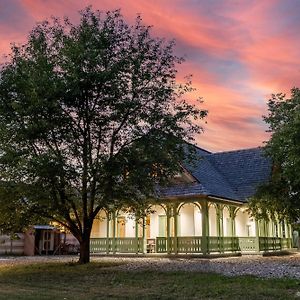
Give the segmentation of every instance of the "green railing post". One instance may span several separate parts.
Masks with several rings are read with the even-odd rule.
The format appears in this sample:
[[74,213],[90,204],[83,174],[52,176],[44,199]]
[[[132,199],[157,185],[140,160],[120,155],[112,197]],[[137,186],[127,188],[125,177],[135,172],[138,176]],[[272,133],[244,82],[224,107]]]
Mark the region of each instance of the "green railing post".
[[204,255],[209,254],[209,218],[208,203],[205,199],[204,201],[201,205],[202,211],[202,237],[201,244],[202,252]]

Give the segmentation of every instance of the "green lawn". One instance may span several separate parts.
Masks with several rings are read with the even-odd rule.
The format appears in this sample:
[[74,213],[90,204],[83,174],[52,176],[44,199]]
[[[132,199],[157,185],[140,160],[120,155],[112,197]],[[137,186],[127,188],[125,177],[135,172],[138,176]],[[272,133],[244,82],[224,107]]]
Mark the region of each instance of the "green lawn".
[[287,279],[277,280],[269,280],[246,276],[236,277],[225,277],[217,274],[177,272],[170,273],[152,272],[125,272],[115,271],[110,264],[92,263],[88,265],[81,265],[61,263],[25,265],[0,268],[0,299],[74,299],[78,300],[83,299],[256,299],[295,299],[300,298],[297,294],[300,290],[300,281]]

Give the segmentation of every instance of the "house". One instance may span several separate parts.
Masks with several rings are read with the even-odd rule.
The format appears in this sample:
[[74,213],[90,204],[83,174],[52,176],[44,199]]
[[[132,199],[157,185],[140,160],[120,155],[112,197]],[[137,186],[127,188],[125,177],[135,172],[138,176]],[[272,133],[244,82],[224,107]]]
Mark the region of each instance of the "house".
[[265,156],[262,148],[256,148],[216,153],[212,153],[200,148],[196,148],[196,159],[192,162],[184,164],[182,173],[177,175],[170,186],[159,189],[160,201],[151,206],[149,214],[141,220],[137,220],[134,215],[121,211],[101,211],[93,224],[90,248],[91,253],[137,253],[200,254],[207,255],[214,253],[244,253],[274,251],[291,248],[291,225],[284,221],[264,220],[257,220],[249,213],[247,203],[250,197],[254,195],[258,187],[269,180],[271,173],[272,165],[270,159]]

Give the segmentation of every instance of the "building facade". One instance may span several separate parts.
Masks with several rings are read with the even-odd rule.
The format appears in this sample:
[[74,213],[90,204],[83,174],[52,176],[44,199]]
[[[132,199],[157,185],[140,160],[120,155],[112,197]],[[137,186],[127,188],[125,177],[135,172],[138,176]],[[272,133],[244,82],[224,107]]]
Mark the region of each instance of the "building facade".
[[269,180],[272,168],[270,159],[264,156],[263,149],[257,148],[217,153],[211,153],[200,148],[196,148],[196,157],[193,162],[185,163],[180,174],[176,176],[168,187],[159,189],[159,200],[151,205],[147,210],[148,214],[144,217],[138,219],[131,213],[121,209],[116,211],[101,210],[92,226],[91,253],[134,253],[138,254],[153,253],[180,254],[196,254],[209,255],[215,253],[252,253],[277,251],[290,248],[292,239],[291,226],[285,221],[280,221],[274,216],[267,220],[256,220],[251,214],[248,208],[247,202],[255,193],[258,187]]

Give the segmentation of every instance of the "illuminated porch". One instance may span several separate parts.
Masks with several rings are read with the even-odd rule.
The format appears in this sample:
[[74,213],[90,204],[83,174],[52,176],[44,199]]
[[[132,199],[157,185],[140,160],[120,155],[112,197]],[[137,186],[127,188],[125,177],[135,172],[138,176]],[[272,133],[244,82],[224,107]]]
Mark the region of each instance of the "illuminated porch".
[[91,253],[98,253],[111,254],[126,253],[145,254],[149,253],[170,254],[198,254],[207,255],[215,253],[254,253],[285,250],[291,247],[291,228],[286,222],[258,221],[248,215],[246,207],[223,203],[202,200],[198,201],[158,204],[151,206],[151,212],[144,218],[136,219],[134,215],[123,211],[101,211],[93,226],[90,248]]

